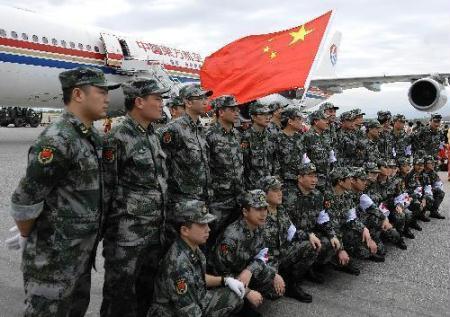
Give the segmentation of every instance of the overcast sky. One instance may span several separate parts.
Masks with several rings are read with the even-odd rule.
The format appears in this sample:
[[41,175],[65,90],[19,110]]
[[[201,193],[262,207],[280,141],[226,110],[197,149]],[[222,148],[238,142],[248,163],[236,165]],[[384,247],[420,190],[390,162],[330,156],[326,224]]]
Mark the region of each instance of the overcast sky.
[[[0,0],[0,3],[36,11],[63,21],[81,25],[92,25],[142,37],[151,42],[199,52],[204,57],[230,42],[246,35],[272,32],[290,28],[308,21],[331,9],[335,11],[332,29],[343,33],[338,59],[338,75],[342,77],[444,72],[450,73],[450,1],[446,0],[409,1],[365,0],[325,1],[287,1],[261,0],[255,1],[219,0],[114,0],[102,1],[80,0]],[[349,90],[339,95],[333,96],[331,100],[345,109],[357,106],[363,108],[367,113],[372,115],[380,108],[405,113],[409,118],[423,115],[413,110],[407,99],[408,84],[383,85],[381,93],[374,93],[364,89]],[[450,115],[450,107],[448,104],[439,111],[445,115]]]

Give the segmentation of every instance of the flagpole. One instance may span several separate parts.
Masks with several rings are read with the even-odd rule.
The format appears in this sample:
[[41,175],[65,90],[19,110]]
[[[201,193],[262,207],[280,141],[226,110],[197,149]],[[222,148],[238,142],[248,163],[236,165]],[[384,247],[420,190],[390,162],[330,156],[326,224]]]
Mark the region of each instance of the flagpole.
[[334,17],[334,10],[331,10],[331,15],[329,20],[323,37],[322,38],[317,51],[314,60],[307,77],[305,83],[304,88],[304,92],[300,101],[300,105],[302,106],[306,97],[310,84],[311,80],[311,76],[316,72],[319,62],[321,59],[324,53],[323,48],[328,38],[329,32],[330,34],[331,24],[333,23]]

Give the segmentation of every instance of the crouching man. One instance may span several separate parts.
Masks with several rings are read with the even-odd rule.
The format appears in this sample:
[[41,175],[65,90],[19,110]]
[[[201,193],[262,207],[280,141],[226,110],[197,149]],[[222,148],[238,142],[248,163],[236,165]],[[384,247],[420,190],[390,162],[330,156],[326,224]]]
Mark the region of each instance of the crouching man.
[[204,202],[197,200],[189,200],[175,203],[175,211],[178,216],[178,222],[174,225],[179,235],[163,259],[155,281],[154,302],[148,313],[147,317],[164,316],[228,316],[238,312],[242,306],[245,289],[243,283],[231,277],[213,276],[205,273],[206,267],[206,259],[199,246],[205,244],[209,236],[210,231],[208,223],[215,220],[215,216],[209,213]]

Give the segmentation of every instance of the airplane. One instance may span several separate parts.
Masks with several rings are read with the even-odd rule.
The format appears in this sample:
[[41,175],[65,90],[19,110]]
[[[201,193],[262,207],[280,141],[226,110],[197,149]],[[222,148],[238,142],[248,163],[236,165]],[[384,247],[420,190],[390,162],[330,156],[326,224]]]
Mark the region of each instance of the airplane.
[[[181,86],[187,83],[200,82],[199,73],[203,60],[200,54],[156,44],[150,41],[94,27],[81,27],[63,24],[41,15],[27,10],[0,5],[0,104],[6,106],[52,108],[63,108],[62,95],[57,75],[62,71],[81,66],[92,66],[102,69],[108,79],[117,82],[124,82],[136,76],[157,78],[164,86],[172,88],[172,95],[176,94]],[[399,82],[412,82],[408,94],[411,105],[421,111],[434,111],[442,107],[447,101],[445,90],[450,74],[418,74],[390,76],[342,78],[336,76],[335,68],[337,64],[341,33],[337,31],[324,47],[320,61],[312,74],[310,84],[306,92],[302,89],[280,92],[280,96],[296,101],[301,101],[303,108],[310,108],[324,101],[334,94],[353,88],[364,87],[372,91],[380,91],[381,84]],[[110,93],[110,115],[119,114],[123,111],[124,97],[120,89]]]

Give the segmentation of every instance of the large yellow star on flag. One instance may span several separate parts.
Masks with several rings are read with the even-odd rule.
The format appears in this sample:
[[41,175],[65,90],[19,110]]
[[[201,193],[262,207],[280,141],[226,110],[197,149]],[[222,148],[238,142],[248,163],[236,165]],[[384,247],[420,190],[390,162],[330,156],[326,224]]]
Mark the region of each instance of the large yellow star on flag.
[[300,30],[288,33],[292,36],[292,39],[290,43],[288,44],[290,45],[294,44],[300,40],[304,41],[306,35],[311,34],[309,33],[313,32],[313,29],[309,30],[306,29],[304,25],[303,25],[298,29]]

